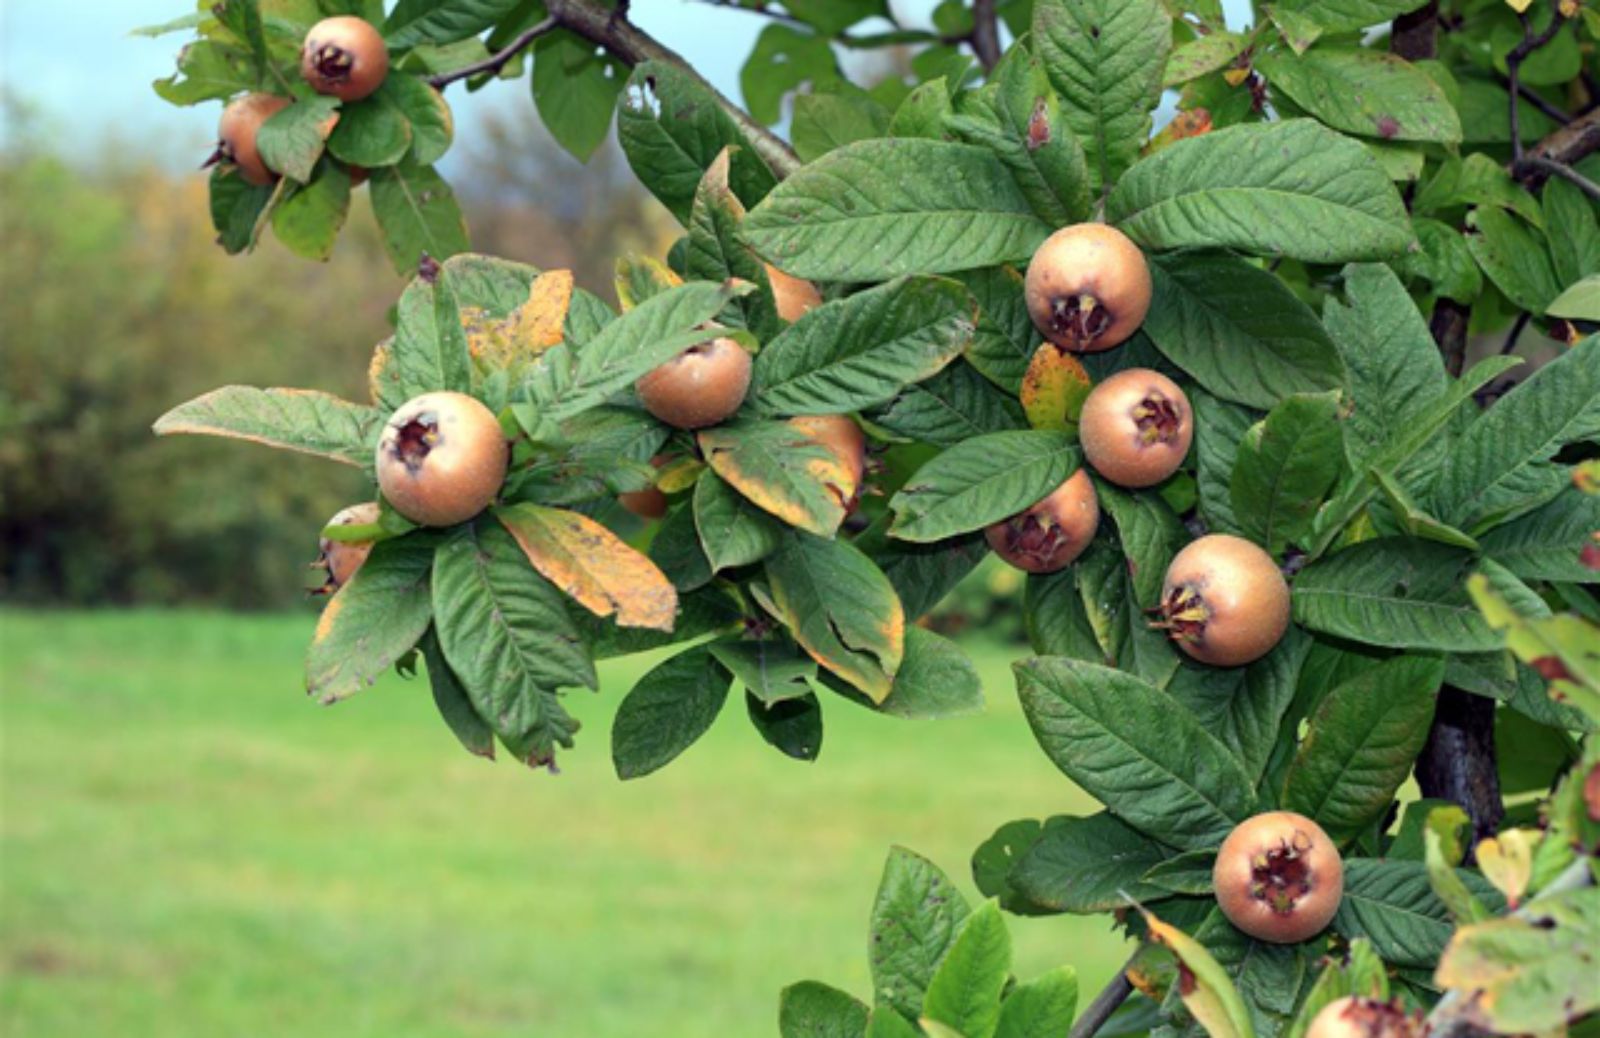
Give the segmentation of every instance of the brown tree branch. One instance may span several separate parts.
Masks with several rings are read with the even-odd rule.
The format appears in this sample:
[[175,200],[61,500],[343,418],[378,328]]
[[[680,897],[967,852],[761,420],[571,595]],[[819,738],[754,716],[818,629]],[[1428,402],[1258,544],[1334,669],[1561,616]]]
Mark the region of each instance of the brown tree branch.
[[1134,991],[1133,986],[1127,978],[1127,972],[1137,957],[1137,952],[1113,978],[1072,1025],[1067,1038],[1090,1038],[1102,1028],[1110,1017]]
[[[1571,178],[1568,172],[1576,172],[1571,168],[1584,158],[1600,150],[1600,107],[1597,107],[1551,133],[1527,153],[1519,163],[1513,164],[1512,172],[1526,187],[1537,188],[1552,174]],[[1565,167],[1557,171],[1554,166]]]
[[1525,10],[1517,13],[1523,29],[1523,38],[1506,56],[1506,67],[1509,84],[1509,115],[1513,168],[1522,161],[1524,151],[1520,128],[1520,103],[1522,99],[1522,89],[1520,81],[1520,66],[1527,57],[1550,42],[1561,30],[1567,20],[1559,3],[1552,5],[1552,20],[1543,32],[1534,33],[1531,19]]
[[789,144],[712,86],[687,61],[627,20],[628,2],[619,2],[615,10],[608,9],[596,0],[546,0],[547,19],[522,34],[501,51],[482,62],[478,72],[459,70],[429,80],[438,88],[481,71],[496,71],[541,36],[557,28],[567,30],[601,47],[631,68],[650,60],[670,64],[692,78],[711,95],[719,108],[731,117],[757,153],[780,179],[799,169],[800,161]]
[[430,85],[441,90],[451,83],[481,74],[497,74],[520,52],[531,45],[539,38],[555,30],[560,25],[554,17],[547,17],[514,38],[506,47],[484,59],[451,71],[433,76],[428,79]]
[[1435,716],[1426,742],[1416,762],[1415,774],[1424,796],[1447,799],[1462,807],[1471,820],[1476,840],[1494,834],[1504,817],[1494,742],[1495,700],[1446,685],[1439,693]]
[[970,37],[970,41],[974,51],[986,70],[993,70],[1000,60],[1002,55],[1000,43],[996,0],[975,0],[973,8],[974,26]]

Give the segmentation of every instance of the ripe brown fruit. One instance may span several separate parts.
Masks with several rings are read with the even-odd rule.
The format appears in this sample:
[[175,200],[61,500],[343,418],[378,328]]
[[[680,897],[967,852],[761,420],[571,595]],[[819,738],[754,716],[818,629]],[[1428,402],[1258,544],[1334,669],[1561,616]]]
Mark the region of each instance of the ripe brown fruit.
[[783,321],[792,323],[814,307],[821,305],[822,298],[816,286],[810,281],[794,277],[769,264],[763,264],[774,298],[778,314]]
[[699,429],[722,422],[736,412],[743,402],[751,379],[752,362],[750,354],[733,339],[718,337],[696,345],[651,371],[638,380],[636,388],[641,401],[649,412],[664,423],[682,429]]
[[[328,580],[324,590],[331,592],[346,584],[365,561],[372,548],[372,542],[337,541],[324,537],[320,539],[320,563],[328,571]],[[377,523],[381,514],[377,502],[364,502],[347,507],[334,515],[324,526],[364,526]]]
[[865,437],[859,425],[847,415],[826,415],[822,416],[804,416],[790,419],[788,424],[801,432],[808,438],[829,449],[845,472],[847,485],[838,487],[842,502],[847,510],[853,510],[859,502],[865,479],[867,458]]
[[1343,865],[1338,851],[1324,830],[1310,819],[1293,812],[1275,811],[1257,815],[1238,825],[1221,844],[1213,871],[1214,892],[1221,910],[1234,926],[1256,939],[1276,943],[1298,943],[1319,934],[1334,917],[1343,894]]
[[1121,232],[1105,224],[1087,223],[1068,226],[1052,234],[1032,257],[1025,278],[1025,300],[1034,323],[1049,341],[1074,352],[1099,352],[1124,342],[1143,322],[1152,298],[1152,283],[1143,253]]
[[1177,471],[1187,454],[1193,435],[1193,416],[1187,397],[1171,379],[1151,369],[1136,368],[1119,371],[1095,387],[1086,398],[1079,421],[1079,437],[1087,461],[1101,476],[1123,487],[1147,487],[1161,482]]
[[1157,625],[1165,628],[1181,649],[1195,660],[1219,666],[1237,666],[1259,659],[1276,645],[1287,629],[1290,612],[1290,591],[1277,565],[1267,553],[1249,541],[1231,535],[1215,534],[1201,537],[1177,553],[1167,570],[1160,607],[1162,618]]
[[1316,1014],[1306,1032],[1306,1038],[1420,1038],[1425,1029],[1421,1014],[1407,1013],[1397,1001],[1387,1002],[1354,996],[1346,996],[1328,1003]]
[[317,93],[333,96],[347,102],[359,101],[375,92],[388,74],[389,58],[385,42],[377,29],[364,19],[352,16],[336,16],[319,22],[308,32],[302,50],[301,71],[305,80]]
[[225,107],[219,123],[217,149],[213,160],[232,165],[245,182],[258,186],[269,186],[277,180],[278,174],[268,167],[260,155],[257,142],[260,129],[267,119],[290,104],[290,99],[270,94],[251,93],[232,101]]
[[505,477],[510,451],[499,421],[485,405],[468,395],[452,392],[435,392],[418,396],[400,407],[386,425],[376,452],[376,474],[384,497],[405,517],[424,526],[450,526],[474,517],[494,500]]
[[[649,521],[658,520],[664,517],[668,508],[668,501],[664,492],[658,486],[652,485],[642,490],[619,493],[618,502],[627,510],[642,519]],[[657,455],[651,459],[651,465],[658,469],[666,459],[666,455]]]
[[1055,572],[1070,564],[1084,551],[1096,532],[1100,512],[1093,485],[1086,470],[1080,469],[1047,497],[1024,512],[986,528],[985,536],[990,548],[1012,565],[1027,572],[1039,574]]

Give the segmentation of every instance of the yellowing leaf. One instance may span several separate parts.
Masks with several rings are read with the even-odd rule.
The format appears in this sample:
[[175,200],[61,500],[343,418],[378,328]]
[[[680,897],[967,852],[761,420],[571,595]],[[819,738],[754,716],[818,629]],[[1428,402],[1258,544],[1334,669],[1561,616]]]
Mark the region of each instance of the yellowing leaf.
[[672,631],[678,602],[675,588],[656,565],[602,525],[578,513],[524,503],[498,510],[496,514],[540,574],[597,616],[614,616],[620,626]]
[[1030,424],[1034,429],[1064,431],[1075,428],[1085,400],[1092,387],[1091,379],[1081,363],[1075,356],[1045,342],[1035,351],[1021,384],[1019,395]]
[[1517,613],[1512,604],[1493,590],[1486,576],[1476,573],[1467,580],[1468,591],[1491,628],[1505,631],[1507,647],[1551,683],[1550,694],[1552,699],[1570,704],[1600,723],[1600,628],[1578,615],[1565,613],[1543,618],[1524,617]]
[[684,283],[680,276],[660,261],[648,256],[630,256],[617,260],[615,286],[621,309],[626,312],[653,296]]
[[1506,896],[1508,906],[1515,909],[1528,889],[1532,874],[1534,848],[1543,833],[1535,830],[1513,829],[1483,840],[1477,845],[1476,856],[1479,867],[1487,879]]
[[671,494],[687,489],[694,484],[705,467],[703,463],[693,458],[684,457],[666,465],[660,472],[656,481],[656,486],[665,493]]
[[1514,11],[1519,14],[1525,13],[1531,5],[1532,0],[1506,0],[1506,5]]
[[1185,1007],[1212,1038],[1253,1038],[1253,1031],[1244,1002],[1224,969],[1200,943],[1180,930],[1163,922],[1149,912],[1141,909],[1152,938],[1170,949],[1179,961],[1178,990]]
[[792,526],[826,537],[833,535],[846,515],[845,503],[853,498],[857,485],[856,476],[832,450],[785,423],[742,423],[704,430],[698,435],[702,453],[713,471],[754,504]]
[[461,307],[462,322],[472,356],[491,368],[511,369],[530,361],[562,341],[564,324],[569,310],[574,289],[574,278],[570,271],[561,270],[543,273],[531,284],[528,300],[514,312],[502,320],[491,318],[487,311],[474,307]]

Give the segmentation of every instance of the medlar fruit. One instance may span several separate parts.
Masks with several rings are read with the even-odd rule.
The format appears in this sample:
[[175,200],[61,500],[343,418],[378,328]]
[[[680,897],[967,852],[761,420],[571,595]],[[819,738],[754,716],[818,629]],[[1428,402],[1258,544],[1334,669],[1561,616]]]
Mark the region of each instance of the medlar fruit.
[[1324,830],[1310,819],[1294,812],[1276,811],[1256,815],[1235,827],[1221,845],[1213,870],[1214,892],[1223,913],[1234,926],[1256,939],[1276,943],[1299,943],[1320,933],[1334,917],[1343,895],[1343,868],[1340,854]]
[[361,18],[353,16],[336,16],[319,21],[307,34],[302,51],[301,70],[303,78],[318,93],[336,97],[345,102],[360,101],[375,92],[386,78],[389,67],[389,58],[384,38],[373,25]]
[[1115,373],[1096,386],[1086,398],[1079,421],[1079,438],[1087,461],[1101,476],[1121,486],[1138,488],[1158,484],[1178,470],[1188,452],[1193,434],[1193,415],[1185,394],[1171,379],[1151,369],[1133,368]]
[[[328,578],[324,591],[332,592],[346,584],[370,554],[372,542],[337,541],[323,536],[319,541],[320,557],[317,564],[327,569]],[[334,515],[324,526],[364,526],[378,523],[380,512],[377,502],[365,502],[346,507]]]
[[637,381],[636,390],[646,410],[663,422],[680,429],[693,430],[718,424],[734,414],[743,402],[751,380],[752,356],[732,338],[718,337],[696,345],[649,372]]
[[258,149],[258,137],[260,129],[267,119],[290,104],[290,99],[270,94],[252,93],[234,100],[225,107],[219,123],[217,149],[211,161],[232,165],[244,181],[255,186],[269,186],[277,180],[279,174],[267,166]]
[[1099,519],[1099,508],[1093,485],[1086,470],[1080,469],[1047,497],[1022,513],[986,527],[985,537],[990,547],[1008,563],[1029,573],[1042,574],[1058,571],[1074,561],[1086,548],[1096,532]]
[[1290,616],[1290,592],[1281,572],[1268,553],[1246,539],[1224,534],[1214,534],[1199,538],[1174,555],[1166,574],[1160,607],[1162,619],[1157,622],[1183,651],[1196,660],[1219,666],[1237,666],[1256,660],[1271,650],[1285,634]]
[[470,396],[454,392],[437,392],[420,395],[400,407],[388,421],[376,452],[376,473],[383,496],[401,515],[423,526],[450,526],[471,518],[487,508],[499,492],[509,461],[509,447],[497,417],[483,404]]
[[1076,352],[1100,352],[1119,344],[1131,336],[1145,319],[1152,297],[1152,282],[1143,254],[1125,234],[1103,223],[1088,223],[1069,226],[1053,233],[1033,255],[1025,276],[1025,301],[1034,323],[1047,339],[1059,347]]

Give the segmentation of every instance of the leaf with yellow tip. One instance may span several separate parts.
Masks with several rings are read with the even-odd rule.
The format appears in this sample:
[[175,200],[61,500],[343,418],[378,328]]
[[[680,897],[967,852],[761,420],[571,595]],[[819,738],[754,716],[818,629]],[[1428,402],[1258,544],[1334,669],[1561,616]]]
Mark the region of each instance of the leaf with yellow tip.
[[497,510],[496,515],[540,574],[597,616],[614,615],[619,626],[672,631],[678,603],[676,589],[655,564],[596,521],[575,512],[524,503]]
[[1570,704],[1600,724],[1600,627],[1575,614],[1562,614],[1541,618],[1525,617],[1517,613],[1512,604],[1493,589],[1484,574],[1474,574],[1467,579],[1468,591],[1491,628],[1505,631],[1508,648],[1551,683],[1550,695],[1553,700]]
[[1140,909],[1153,938],[1171,950],[1179,962],[1178,990],[1185,1007],[1212,1038],[1255,1038],[1247,1008],[1227,973],[1203,945],[1177,928],[1163,922],[1147,910]]
[[488,311],[475,307],[461,307],[461,316],[470,354],[484,365],[493,369],[511,370],[531,361],[563,340],[563,330],[575,288],[571,271],[561,270],[540,274],[530,286],[528,300],[503,320],[491,317]]
[[706,467],[704,463],[694,458],[687,457],[678,459],[661,469],[656,480],[656,486],[665,493],[676,493],[687,489],[695,484],[701,473]]
[[703,430],[697,438],[706,461],[713,471],[748,500],[789,525],[830,538],[844,520],[847,502],[854,497],[858,478],[832,450],[784,422],[742,422]]
[[1080,361],[1073,355],[1046,342],[1037,349],[1022,380],[1019,395],[1030,424],[1034,429],[1064,431],[1075,428],[1092,385],[1090,377]]
[[634,255],[621,258],[616,263],[615,287],[621,309],[626,312],[651,297],[683,284],[683,279],[664,263],[651,257]]

